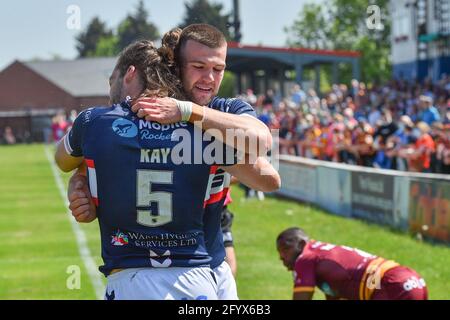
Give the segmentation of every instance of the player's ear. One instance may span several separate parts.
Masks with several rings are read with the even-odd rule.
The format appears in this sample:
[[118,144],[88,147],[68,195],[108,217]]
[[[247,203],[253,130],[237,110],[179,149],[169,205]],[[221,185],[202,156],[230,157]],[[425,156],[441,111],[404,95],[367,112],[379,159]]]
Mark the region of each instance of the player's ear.
[[130,65],[127,70],[124,76],[124,80],[126,83],[130,83],[137,75],[137,70],[135,66],[131,65]]
[[297,247],[300,252],[302,252],[306,244],[307,243],[303,240],[301,240],[297,243]]

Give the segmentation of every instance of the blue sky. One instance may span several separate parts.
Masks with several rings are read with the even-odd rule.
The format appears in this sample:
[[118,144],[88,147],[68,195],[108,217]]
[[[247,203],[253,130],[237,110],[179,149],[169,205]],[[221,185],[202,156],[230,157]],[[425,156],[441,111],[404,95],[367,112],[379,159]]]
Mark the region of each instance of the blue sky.
[[[114,27],[130,12],[136,7],[138,0],[122,0],[118,1],[104,0],[16,0],[3,3],[0,12],[0,71],[15,59],[27,61],[34,58],[49,59],[55,55],[65,58],[75,58],[77,54],[75,47],[75,36],[81,31],[68,29],[66,23],[70,16],[67,12],[67,8],[71,5],[77,5],[80,9],[81,27],[82,31],[96,14],[110,27]],[[287,38],[283,28],[291,25],[298,15],[304,3],[311,2],[307,0],[240,0],[240,9],[242,24],[241,28],[243,35],[242,44],[260,44],[276,46],[284,46]],[[155,23],[161,34],[180,23],[185,13],[184,0],[143,0],[150,13],[150,20]],[[225,12],[230,12],[232,7],[233,0],[215,0],[214,3],[223,3]]]

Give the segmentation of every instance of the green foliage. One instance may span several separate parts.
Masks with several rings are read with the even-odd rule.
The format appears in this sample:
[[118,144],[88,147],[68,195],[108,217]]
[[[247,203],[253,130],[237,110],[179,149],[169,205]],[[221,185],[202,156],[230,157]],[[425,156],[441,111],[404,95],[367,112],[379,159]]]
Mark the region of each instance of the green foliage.
[[191,24],[202,23],[206,23],[214,26],[220,30],[226,36],[227,40],[231,40],[231,35],[229,29],[231,18],[230,19],[231,14],[222,14],[223,5],[221,4],[210,3],[208,0],[192,0],[192,3],[185,2],[186,14],[183,21],[180,25],[181,29]]
[[232,97],[236,95],[235,89],[236,85],[236,76],[232,73],[228,71],[225,71],[223,80],[222,81],[219,91],[218,95],[222,97]]
[[369,5],[370,0],[331,0],[331,6],[329,7],[328,14],[330,18],[329,31],[330,36],[333,37],[333,49],[342,49],[351,50],[353,46],[358,39],[369,31],[365,24],[367,16],[366,10]]
[[145,8],[142,0],[140,0],[137,7],[135,12],[132,14],[128,14],[126,18],[119,24],[118,31],[118,47],[119,51],[121,50],[133,42],[140,39],[155,40],[159,38],[159,32],[156,26],[152,23],[148,21],[149,12]]
[[112,31],[107,28],[105,23],[101,21],[98,17],[94,17],[87,27],[86,31],[82,32],[76,37],[77,43],[76,48],[78,52],[78,56],[81,57],[94,56],[97,48],[98,43],[102,37],[112,37]]
[[322,49],[329,46],[328,41],[328,32],[327,28],[328,24],[324,11],[321,5],[310,3],[312,4],[305,4],[298,16],[298,19],[294,21],[293,25],[289,28],[285,28],[285,32],[289,32],[290,36],[288,38],[288,45],[294,47],[303,47],[317,49]]
[[118,42],[118,37],[114,35],[110,35],[112,36],[102,37],[100,38],[97,44],[96,50],[95,51],[91,56],[103,57],[108,56],[115,56],[119,53]]
[[157,27],[152,23],[148,21],[149,13],[145,8],[142,0],[140,0],[134,13],[127,15],[125,19],[121,21],[115,32],[107,28],[105,24],[97,16],[90,22],[86,30],[77,36],[77,49],[80,57],[109,56],[115,56],[124,48],[136,40],[143,39],[155,40],[159,38],[159,33]]
[[361,51],[362,55],[360,63],[362,67],[362,78],[369,83],[379,83],[384,82],[391,77],[391,64],[389,58],[390,50],[390,46],[384,45],[376,40],[370,38],[364,35],[354,46],[354,50]]
[[[305,4],[292,26],[284,29],[288,34],[288,44],[292,46],[299,46],[317,49],[326,49],[355,50],[363,53],[360,63],[362,74],[362,80],[369,83],[374,82],[387,81],[391,75],[391,65],[389,60],[390,48],[390,35],[391,23],[388,17],[388,0],[375,1],[371,0],[329,0],[322,4]],[[381,13],[381,23],[383,27],[381,30],[368,28],[366,22],[370,15],[366,9],[373,4],[379,6]],[[351,73],[347,72],[348,67],[344,67],[341,77],[346,79],[351,77]]]
[[102,37],[99,41],[96,50],[96,56],[114,56],[118,54],[119,53],[118,44],[118,37],[113,35],[109,37]]
[[[343,63],[339,63],[338,66],[338,71],[339,77],[338,81],[341,83],[348,84],[350,84],[353,77],[352,70],[352,66],[349,64]],[[364,73],[364,70],[361,72]]]
[[[79,57],[110,56],[116,56],[120,51],[133,42],[142,39],[146,39],[154,41],[160,38],[158,28],[153,23],[149,21],[149,13],[146,9],[142,0],[140,0],[134,12],[129,14],[120,22],[115,31],[108,29],[105,23],[101,21],[98,17],[94,17],[85,30],[76,37],[77,43],[76,47],[78,52]],[[191,4],[185,2],[186,11],[186,15],[181,27],[194,23],[207,23],[215,26],[222,31],[229,41],[231,38],[229,27],[229,22],[231,14],[221,14],[223,7],[221,4],[211,4],[206,0],[194,0]]]
[[320,85],[320,92],[323,93],[331,91],[332,87],[332,73],[331,66],[329,65],[322,65],[320,69],[320,80],[321,78]]

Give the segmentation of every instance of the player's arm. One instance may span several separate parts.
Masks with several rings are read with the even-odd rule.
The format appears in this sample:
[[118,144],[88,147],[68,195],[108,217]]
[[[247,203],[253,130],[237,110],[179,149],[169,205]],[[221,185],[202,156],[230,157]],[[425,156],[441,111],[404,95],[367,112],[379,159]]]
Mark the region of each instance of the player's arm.
[[[249,154],[261,156],[266,155],[272,145],[272,137],[269,129],[265,124],[255,117],[244,114],[240,115],[222,112],[214,109],[200,106],[194,104],[192,114],[189,121],[197,125],[201,125],[202,129],[211,131],[211,133],[217,140],[234,147],[238,150]],[[239,143],[240,130],[245,141],[245,145],[240,146]],[[252,150],[250,142],[257,142],[257,147]],[[209,129],[214,129],[218,130],[217,135],[215,130]]]
[[293,300],[310,300],[313,298],[314,292],[316,285],[316,260],[315,255],[307,254],[303,253],[296,261],[294,267],[295,275],[293,293]]
[[55,161],[58,166],[62,171],[67,172],[71,171],[79,167],[82,162],[84,161],[82,147],[82,143],[84,139],[84,133],[86,129],[86,123],[90,122],[85,111],[82,111],[75,120],[69,132],[65,134],[63,138],[57,143],[55,155]]
[[55,161],[58,166],[61,170],[65,172],[69,172],[79,167],[82,163],[84,159],[83,157],[75,157],[70,154],[66,149],[65,143],[66,143],[68,132],[57,144],[56,148],[55,157]]
[[237,184],[240,182],[239,179],[234,176],[231,176],[230,185]]
[[66,133],[66,136],[58,142],[55,156],[55,160],[59,168],[64,172],[68,172],[78,168],[78,169],[70,179],[68,186],[68,192],[69,208],[76,221],[81,222],[90,222],[96,219],[96,209],[90,194],[86,174],[87,169],[84,161],[84,157],[75,157],[70,155],[64,140],[68,138]]
[[69,208],[76,221],[84,223],[88,223],[93,221],[97,218],[96,211],[96,207],[91,196],[88,186],[87,173],[87,168],[84,162],[82,164],[72,176],[69,181],[68,188],[68,199],[70,203]]
[[242,183],[253,189],[265,192],[272,192],[280,188],[281,184],[281,179],[279,174],[273,167],[267,159],[263,157],[258,157],[254,164],[248,163],[248,157],[250,156],[246,155],[246,160],[245,164],[238,164],[231,166],[226,166],[220,167],[225,171],[234,176]]
[[[220,141],[233,147],[242,152],[255,155],[262,156],[266,155],[272,144],[272,137],[269,128],[262,122],[255,117],[244,114],[242,115],[215,110],[211,108],[202,106],[192,103],[192,112],[188,121],[197,126],[201,126],[202,130],[210,130],[211,135]],[[182,120],[182,116],[180,110],[177,105],[177,100],[170,98],[140,98],[132,105],[132,111],[137,113],[138,117],[144,118],[149,121],[156,121],[164,124],[178,122]],[[240,145],[238,135],[241,135],[245,140],[245,144]],[[250,141],[256,142],[255,148],[251,148]]]
[[87,177],[86,179],[87,168],[84,162],[82,143],[86,126],[90,119],[89,114],[83,110],[75,120],[72,127],[68,133],[58,142],[55,155],[55,160],[57,164],[62,170],[67,172],[77,168],[78,169],[69,181],[68,190],[68,198],[70,202],[69,206],[75,219],[80,222],[89,222],[95,219],[96,216],[95,207],[89,191]]

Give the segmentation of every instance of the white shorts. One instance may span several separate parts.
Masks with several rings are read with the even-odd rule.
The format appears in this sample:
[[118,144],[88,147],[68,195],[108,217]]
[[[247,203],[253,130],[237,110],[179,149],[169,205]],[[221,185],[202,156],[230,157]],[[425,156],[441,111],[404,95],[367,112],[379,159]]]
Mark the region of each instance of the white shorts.
[[219,266],[213,269],[217,282],[217,288],[218,286],[217,295],[219,300],[238,300],[237,289],[235,280],[230,267],[226,261],[223,261]]
[[186,268],[176,267],[168,268],[130,268],[113,274],[107,277],[107,283],[105,296],[105,300],[217,300],[217,285],[211,268],[205,267]]

